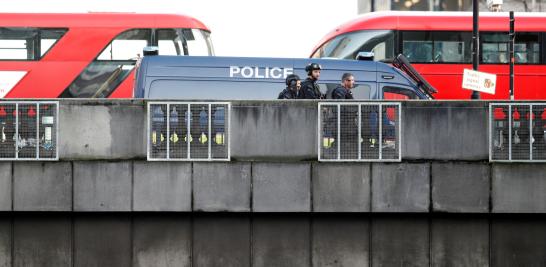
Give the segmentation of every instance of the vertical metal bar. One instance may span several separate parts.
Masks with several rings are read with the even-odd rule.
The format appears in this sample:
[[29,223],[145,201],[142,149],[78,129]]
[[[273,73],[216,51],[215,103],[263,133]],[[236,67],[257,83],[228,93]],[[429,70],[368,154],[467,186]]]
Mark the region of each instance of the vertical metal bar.
[[341,151],[340,150],[341,141],[340,138],[340,118],[341,120],[340,111],[341,111],[340,104],[337,105],[338,110],[337,115],[337,141],[337,159],[339,160],[341,159],[340,154]]
[[532,149],[533,141],[532,143],[533,135],[533,126],[532,128],[533,120],[533,115],[534,117],[533,108],[533,104],[529,104],[529,108],[528,112],[529,118],[528,122],[529,126],[529,138],[528,136],[529,142],[529,160],[532,160]]
[[148,113],[147,111],[148,117],[148,121],[147,126],[148,124],[147,131],[147,158],[149,161],[151,157],[150,153],[151,147],[151,138],[150,134],[151,128],[151,123],[152,119],[151,112],[151,104],[152,103],[148,102]]
[[40,127],[39,123],[40,119],[40,102],[36,103],[37,110],[36,113],[37,114],[36,121],[36,140],[35,144],[36,148],[36,154],[35,158],[37,159],[41,158],[39,156],[39,133]]
[[15,159],[19,159],[19,154],[18,156],[19,148],[19,111],[18,106],[19,108],[19,103],[16,103],[16,107],[15,112],[16,110],[15,119],[15,129],[16,127],[15,136]]
[[166,159],[170,159],[170,103],[167,103],[167,111],[166,109],[167,117],[166,115],[167,123],[167,130],[166,139],[167,144],[166,149]]
[[[479,68],[479,52],[480,54],[479,47],[479,1],[477,0],[472,0],[473,8],[473,41],[472,52],[473,66],[473,70],[477,71]],[[471,95],[471,99],[479,99],[481,94],[477,91],[473,91]]]
[[[231,136],[231,102],[227,103],[228,117],[227,133],[228,141],[226,145],[228,146],[228,156],[227,160],[230,160],[230,156],[231,148],[230,144]],[[226,125],[224,125],[224,132],[226,128]],[[224,122],[225,124],[226,120],[224,116]],[[225,114],[223,115],[225,116]],[[225,143],[225,140],[224,141]]]
[[317,131],[318,134],[317,139],[317,148],[319,162],[321,159],[321,141],[323,140],[322,121],[322,105],[320,102],[318,105],[318,112]]
[[489,160],[491,163],[492,159],[492,152],[493,154],[492,148],[492,144],[494,141],[495,136],[494,138],[493,128],[492,123],[493,125],[493,104],[490,103],[489,106],[489,146]]
[[509,151],[508,160],[511,161],[512,159],[512,104],[508,104],[509,106],[509,115],[508,113],[509,121]]
[[55,103],[56,107],[56,112],[54,120],[55,124],[54,123],[55,131],[55,135],[56,137],[55,144],[56,160],[58,160],[58,155],[59,151],[58,146],[59,142],[59,125],[58,121],[59,115],[59,102],[57,102]]
[[383,105],[380,103],[378,107],[378,118],[379,132],[378,130],[379,136],[379,142],[378,140],[379,148],[379,160],[383,159],[382,158],[382,128],[383,124],[382,119],[382,109]]
[[514,11],[510,11],[509,14],[509,55],[509,86],[510,100],[514,101],[514,65],[515,61],[514,52],[515,34],[514,27]]
[[189,102],[187,105],[187,109],[186,114],[187,114],[186,118],[187,130],[186,136],[187,148],[187,159],[190,159],[191,157],[190,151],[191,149],[190,143],[190,139],[191,133],[190,132],[191,126],[190,128],[191,122],[191,105]]
[[208,107],[208,158],[209,160],[212,158],[211,143],[211,108],[212,105],[209,102]]
[[358,138],[357,142],[358,146],[358,160],[361,160],[362,158],[362,147],[361,138],[362,140],[361,129],[362,125],[361,124],[361,120],[362,104],[358,104]]
[[398,103],[398,117],[397,121],[398,127],[398,135],[396,139],[397,140],[398,140],[397,146],[398,150],[398,160],[401,160],[402,136],[402,131],[401,133],[402,128],[401,111],[401,103]]

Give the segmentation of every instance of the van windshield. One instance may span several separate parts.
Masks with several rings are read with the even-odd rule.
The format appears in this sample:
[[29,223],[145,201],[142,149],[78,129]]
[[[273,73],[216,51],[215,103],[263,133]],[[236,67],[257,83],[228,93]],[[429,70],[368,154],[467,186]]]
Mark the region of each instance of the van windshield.
[[393,59],[394,55],[394,31],[390,30],[363,30],[340,35],[323,44],[312,56],[314,58],[328,58],[351,59],[355,59],[357,54],[362,51],[374,52],[374,56],[375,60]]

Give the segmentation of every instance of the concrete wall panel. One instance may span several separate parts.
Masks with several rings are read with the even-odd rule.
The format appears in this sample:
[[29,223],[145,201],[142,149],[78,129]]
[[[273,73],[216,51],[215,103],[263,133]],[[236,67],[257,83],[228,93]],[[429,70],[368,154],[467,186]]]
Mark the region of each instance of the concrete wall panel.
[[169,215],[156,216],[150,215],[144,215],[134,217],[133,238],[133,267],[140,267],[150,266],[161,267],[178,267],[191,266],[191,220],[189,216]]
[[395,164],[372,164],[372,212],[428,212],[429,208],[429,197],[430,175],[429,164],[416,164],[399,163]]
[[214,211],[246,212],[250,211],[251,169],[250,163],[194,163],[193,175],[194,199],[194,210],[199,211]]
[[49,215],[38,215],[34,216],[19,216],[14,219],[14,266],[26,267],[29,266],[48,266],[53,267],[72,266],[72,223],[70,218],[65,216]]
[[546,213],[546,164],[515,164],[493,164],[492,187],[492,212],[501,213]]
[[211,267],[241,267],[250,266],[250,220],[246,217],[214,215],[216,216],[199,216],[194,219],[193,252],[193,266],[198,267],[204,266]]
[[74,162],[74,211],[131,211],[132,181],[132,163],[127,161],[118,163],[106,162]]
[[337,216],[317,217],[313,220],[312,227],[312,242],[313,250],[312,254],[313,266],[356,266],[369,266],[369,241],[370,236],[369,231],[369,219],[365,217],[347,216]]
[[263,102],[246,101],[239,103],[235,103],[232,109],[231,142],[231,156],[236,159],[250,159],[254,160],[275,158],[292,159],[313,159],[317,157],[317,150],[316,146],[317,142],[317,107],[316,102]]
[[484,267],[489,266],[489,223],[487,219],[458,218],[459,219],[436,219],[432,220],[431,242],[431,256],[432,266],[480,266]]
[[0,215],[0,267],[12,267],[12,257],[11,259],[12,251],[12,221],[10,217]]
[[134,177],[133,208],[134,211],[191,211],[191,163],[163,162],[135,162],[133,168]]
[[253,220],[253,229],[252,242],[253,248],[252,252],[253,266],[258,267],[276,266],[291,267],[310,266],[310,223],[308,218],[293,215],[289,217],[276,217],[268,216],[258,217]]
[[407,159],[465,160],[488,160],[488,104],[484,102],[459,102],[437,101],[435,102],[406,102],[402,110],[403,128],[402,158]]
[[310,195],[310,164],[294,164],[272,163],[255,163],[253,167],[253,211],[260,212],[308,212],[311,210]]
[[94,215],[84,215],[76,217],[74,223],[74,266],[105,267],[131,267],[131,218],[121,215],[112,216],[106,215],[92,214]]
[[59,154],[60,159],[123,159],[139,157],[145,157],[146,153],[145,132],[145,105],[139,101],[130,101],[118,100],[114,102],[106,102],[82,100],[62,101],[59,116],[59,136],[64,137],[78,137],[76,138],[61,138],[59,143],[60,147]]
[[39,162],[18,162],[14,164],[14,211],[68,211],[72,210],[72,171],[71,163],[67,162],[41,163]]
[[486,213],[489,211],[490,173],[489,165],[478,163],[474,164],[460,163],[432,163],[432,194],[433,208],[435,211],[452,212],[477,212]]
[[427,219],[407,218],[402,219],[393,217],[375,218],[372,221],[372,247],[371,251],[372,259],[372,267],[393,266],[429,266],[429,232]]
[[4,163],[0,163],[0,211],[12,211],[12,188],[13,190],[12,183],[12,165],[9,161]]
[[313,211],[318,212],[370,212],[370,181],[371,177],[369,164],[313,164]]
[[546,266],[546,220],[542,219],[520,219],[513,218],[496,220],[492,224],[491,264],[491,266],[499,267],[520,266]]

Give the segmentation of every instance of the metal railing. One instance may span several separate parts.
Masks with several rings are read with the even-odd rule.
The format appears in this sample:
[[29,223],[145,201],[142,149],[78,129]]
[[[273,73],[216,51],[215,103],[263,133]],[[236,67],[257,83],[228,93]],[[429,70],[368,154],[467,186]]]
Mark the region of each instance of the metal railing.
[[331,102],[321,102],[318,107],[318,157],[319,161],[401,161],[400,141],[401,133],[401,112],[400,103],[388,102],[351,102],[347,103]]
[[148,106],[147,159],[151,161],[156,160],[191,161],[230,161],[230,140],[229,131],[231,112],[231,104],[226,102],[149,102]]
[[0,160],[58,160],[58,120],[59,106],[58,102],[50,101],[2,101],[0,104]]
[[546,103],[490,103],[489,108],[489,160],[500,162],[546,162]]

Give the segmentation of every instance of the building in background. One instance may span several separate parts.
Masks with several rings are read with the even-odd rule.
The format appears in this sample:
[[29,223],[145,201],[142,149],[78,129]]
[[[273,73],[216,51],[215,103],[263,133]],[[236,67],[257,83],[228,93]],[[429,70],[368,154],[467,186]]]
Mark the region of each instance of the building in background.
[[[372,11],[398,10],[407,11],[472,11],[472,0],[386,0],[358,0],[358,13],[360,14]],[[537,12],[546,12],[546,0],[504,0],[502,7],[502,11]],[[480,0],[480,11],[488,11],[486,4],[486,0]]]

